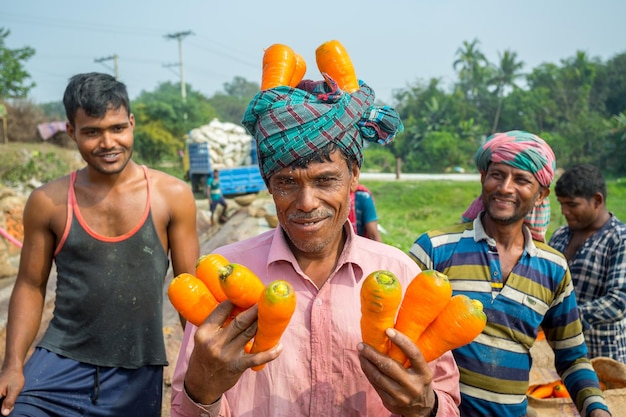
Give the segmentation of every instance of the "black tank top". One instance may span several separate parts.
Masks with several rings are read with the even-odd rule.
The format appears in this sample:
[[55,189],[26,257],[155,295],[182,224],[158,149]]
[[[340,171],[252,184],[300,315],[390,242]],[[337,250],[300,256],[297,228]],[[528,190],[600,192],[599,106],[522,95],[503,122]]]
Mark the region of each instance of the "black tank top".
[[147,168],[143,167],[146,178],[148,193],[146,207],[142,219],[135,228],[122,236],[108,237],[99,235],[89,228],[80,214],[76,201],[74,187],[76,172],[72,172],[68,196],[68,217],[64,234],[55,252],[55,261],[57,269],[57,283],[54,315],[39,346],[63,356],[82,362],[100,366],[129,368],[133,369],[146,365],[167,365],[162,329],[163,285],[168,266],[168,257],[163,248],[152,219],[150,204],[150,184]]

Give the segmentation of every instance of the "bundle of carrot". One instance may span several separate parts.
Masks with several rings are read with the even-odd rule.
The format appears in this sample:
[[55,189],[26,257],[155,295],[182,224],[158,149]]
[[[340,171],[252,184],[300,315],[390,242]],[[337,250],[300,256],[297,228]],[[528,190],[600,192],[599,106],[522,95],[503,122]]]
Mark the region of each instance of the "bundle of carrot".
[[469,343],[481,333],[486,324],[486,316],[479,301],[460,294],[452,296],[452,288],[446,275],[434,270],[425,270],[418,274],[409,284],[403,298],[399,282],[393,273],[384,270],[374,272],[366,278],[361,289],[362,316],[361,323],[362,339],[380,352],[385,353],[406,367],[411,366],[403,352],[386,338],[385,329],[392,327],[411,338],[421,351],[426,361],[430,362],[450,350],[455,349]]
[[[220,254],[210,254],[202,257],[197,261],[195,276],[187,273],[180,274],[173,279],[168,288],[168,296],[175,309],[188,321],[199,327],[219,303],[228,299],[236,306],[224,326],[240,312],[258,304],[258,313],[257,332],[252,342],[246,346],[246,351],[254,353],[268,350],[277,345],[295,310],[296,298],[294,288],[285,280],[276,280],[265,286],[259,278],[248,268],[241,264],[231,263]],[[256,371],[261,370],[263,366],[252,368]]]

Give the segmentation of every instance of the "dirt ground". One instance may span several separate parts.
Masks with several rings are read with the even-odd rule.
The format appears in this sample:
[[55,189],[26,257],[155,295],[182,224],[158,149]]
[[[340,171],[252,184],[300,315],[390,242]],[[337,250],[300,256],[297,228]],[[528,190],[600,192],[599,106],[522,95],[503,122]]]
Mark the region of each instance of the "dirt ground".
[[[197,201],[198,212],[197,221],[201,255],[212,252],[215,248],[250,237],[270,229],[264,215],[267,211],[271,211],[271,199],[265,194],[260,194],[248,206],[241,206],[229,198],[228,218],[226,222],[210,227],[208,204],[206,199]],[[162,413],[162,417],[169,417],[170,391],[171,381],[183,334],[177,313],[167,299],[167,287],[172,277],[171,267],[165,280],[164,293],[163,330],[169,364],[164,370],[164,389]],[[5,350],[6,318],[10,293],[15,277],[0,279],[0,357],[4,358]],[[54,305],[54,290],[56,283],[56,273],[53,271],[49,282],[45,308],[41,326],[35,342],[42,336],[51,318]]]

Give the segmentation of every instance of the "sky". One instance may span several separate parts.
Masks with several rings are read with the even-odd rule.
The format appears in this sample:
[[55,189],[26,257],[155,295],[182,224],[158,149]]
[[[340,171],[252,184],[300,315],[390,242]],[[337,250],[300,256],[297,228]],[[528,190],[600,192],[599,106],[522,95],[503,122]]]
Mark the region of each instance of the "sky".
[[0,26],[11,31],[4,45],[11,49],[31,46],[37,53],[24,64],[36,85],[29,97],[36,103],[60,101],[69,78],[76,73],[99,71],[115,75],[114,65],[117,61],[119,79],[126,84],[132,100],[144,91],[154,91],[161,82],[181,82],[179,55],[182,51],[183,77],[188,86],[210,97],[237,76],[260,83],[263,50],[274,43],[286,44],[304,57],[307,63],[306,79],[321,80],[315,62],[315,49],[327,40],[338,39],[347,49],[360,79],[372,87],[380,101],[391,104],[393,91],[436,77],[447,87],[456,79],[453,63],[464,41],[478,40],[480,49],[490,61],[496,63],[500,53],[511,49],[524,64],[523,70],[529,72],[542,63],[558,64],[581,51],[604,62],[626,51],[626,29],[623,21],[626,14],[626,0],[535,0],[513,1],[491,0],[321,0],[306,2],[295,0],[235,0],[225,1],[195,0],[109,0],[105,1],[37,0],[0,0]]

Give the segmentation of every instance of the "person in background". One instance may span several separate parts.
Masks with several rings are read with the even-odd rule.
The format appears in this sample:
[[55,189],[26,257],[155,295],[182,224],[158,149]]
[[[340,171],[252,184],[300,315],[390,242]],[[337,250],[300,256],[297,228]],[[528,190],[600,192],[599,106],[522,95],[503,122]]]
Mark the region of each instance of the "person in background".
[[[358,238],[348,220],[350,192],[356,190],[362,161],[363,140],[389,142],[403,126],[394,109],[374,106],[374,91],[363,82],[357,91],[349,94],[320,82],[305,80],[297,88],[279,87],[260,91],[251,102],[242,123],[256,139],[260,170],[275,204],[279,227],[251,238],[215,250],[231,262],[245,265],[266,284],[278,278],[288,281],[295,289],[297,300],[296,310],[279,344],[266,352],[246,354],[243,348],[256,332],[257,307],[253,306],[222,327],[232,308],[230,301],[222,302],[200,327],[187,324],[172,383],[171,417],[190,416],[330,416],[457,416],[459,399],[458,370],[450,352],[427,364],[416,345],[406,336],[389,328],[388,335],[407,355],[412,365],[408,368],[362,342],[360,327],[360,290],[365,277],[374,271],[384,269],[393,272],[405,287],[420,270],[406,254],[394,247],[368,239]],[[257,373],[249,368],[263,364],[267,365]]]
[[[24,210],[24,239],[18,274],[10,300],[6,336],[6,352],[0,376],[1,413],[5,416],[76,416],[81,415],[160,416],[164,366],[167,362],[163,333],[163,288],[170,256],[174,274],[194,271],[199,252],[194,196],[188,186],[182,181],[161,172],[138,165],[132,160],[134,120],[125,85],[108,74],[89,73],[72,76],[63,99],[67,116],[67,133],[75,142],[87,166],[35,189],[29,197]],[[56,298],[52,320],[28,361],[24,364],[41,322],[47,285],[53,261],[56,265]]]
[[606,206],[607,192],[605,180],[599,168],[591,165],[584,164],[575,166],[565,171],[555,184],[555,193],[561,207],[561,211],[568,225],[559,227],[550,238],[549,245],[563,253],[567,259],[577,297],[578,307],[589,352],[588,357],[609,357],[626,364],[626,226],[613,214],[609,212]]
[[597,417],[610,415],[595,372],[589,360],[573,286],[566,260],[562,254],[540,240],[545,234],[542,220],[532,223],[533,233],[527,223],[543,217],[554,175],[555,157],[549,145],[536,135],[520,130],[491,135],[475,154],[475,162],[481,174],[482,193],[480,199],[481,210],[476,212],[473,220],[467,211],[464,216],[467,222],[421,234],[410,250],[410,254],[422,269],[434,269],[448,275],[454,294],[463,294],[482,303],[487,317],[487,326],[474,341],[453,351],[461,376],[461,416],[524,416],[527,412],[527,397],[532,359],[529,351],[541,327],[555,355],[555,366],[581,415]]
[[372,194],[364,185],[359,184],[356,191],[350,193],[350,199],[351,203],[349,216],[349,220],[358,235],[377,241],[382,242],[382,238],[378,229],[378,218]]
[[222,213],[220,216],[219,221],[223,223],[227,220],[226,213],[227,207],[227,203],[225,199],[222,194],[220,184],[219,175],[219,171],[216,169],[213,170],[213,175],[208,178],[207,185],[207,192],[210,203],[211,220],[210,221],[211,226],[215,225],[214,220],[214,214],[218,205],[222,205]]

